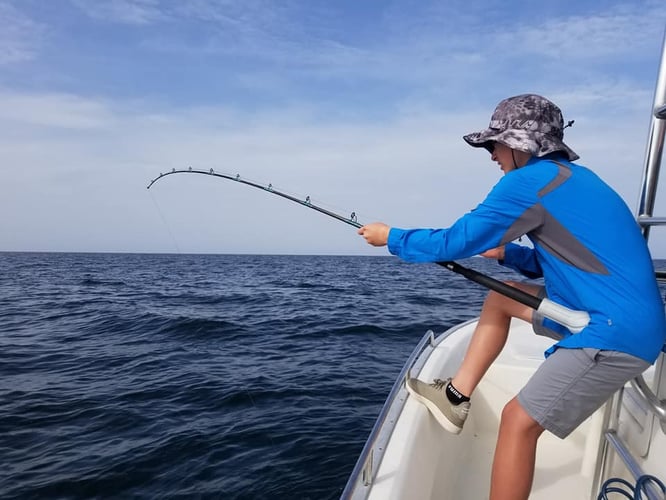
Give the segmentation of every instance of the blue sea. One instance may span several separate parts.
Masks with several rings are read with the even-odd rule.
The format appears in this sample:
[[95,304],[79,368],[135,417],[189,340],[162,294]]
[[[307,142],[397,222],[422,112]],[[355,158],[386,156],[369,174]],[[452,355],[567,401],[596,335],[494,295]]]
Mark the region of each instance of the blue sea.
[[[108,498],[338,499],[389,391],[411,350],[429,328],[438,333],[479,314],[485,289],[433,264],[406,264],[394,257],[29,253],[0,253],[0,498]],[[472,259],[461,263],[503,279],[511,275],[491,261]]]

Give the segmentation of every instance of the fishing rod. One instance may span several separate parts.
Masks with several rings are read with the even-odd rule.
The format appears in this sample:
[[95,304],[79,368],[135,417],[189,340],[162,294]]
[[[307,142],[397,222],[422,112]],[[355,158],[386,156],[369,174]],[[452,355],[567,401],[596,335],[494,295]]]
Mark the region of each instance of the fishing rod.
[[[586,327],[590,319],[589,314],[585,311],[578,311],[567,308],[546,298],[540,298],[472,269],[463,266],[453,261],[439,261],[435,263],[474,282],[534,309],[546,317],[566,327],[573,333],[578,333]],[[309,196],[303,200],[273,188],[272,184],[265,186],[242,178],[239,174],[233,175],[215,172],[212,168],[208,170],[189,169],[173,169],[151,180],[147,188],[148,190],[157,181],[171,174],[189,173],[213,176],[241,183],[268,192],[324,214],[359,229],[364,225],[359,223],[355,211],[346,217],[312,203]]]
[[148,189],[158,180],[168,175],[180,173],[191,173],[208,175],[222,178],[242,183],[282,197],[317,211],[358,228],[363,226],[357,222],[355,212],[351,213],[350,218],[346,218],[338,214],[311,203],[309,195],[303,200],[277,190],[273,189],[272,184],[266,186],[241,178],[239,174],[235,176],[216,172],[212,169],[208,170],[197,170],[190,167],[187,169],[173,169],[166,173],[162,173],[156,178],[151,181],[147,188]]

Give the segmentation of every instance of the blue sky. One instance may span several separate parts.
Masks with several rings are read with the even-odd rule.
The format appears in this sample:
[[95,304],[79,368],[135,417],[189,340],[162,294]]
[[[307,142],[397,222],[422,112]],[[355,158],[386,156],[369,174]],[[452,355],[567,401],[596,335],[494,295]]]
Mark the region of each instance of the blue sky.
[[[299,1],[0,0],[0,154],[3,176],[0,185],[0,250],[258,253],[385,254],[366,245],[349,226],[247,187],[200,176],[169,176],[147,191],[146,184],[161,172],[189,166],[239,175],[343,212],[356,211],[361,222],[380,220],[399,227],[445,227],[480,202],[502,173],[486,154],[463,143],[461,135],[484,128],[499,99],[524,92],[540,93],[554,100],[576,124],[566,132],[566,140],[581,156],[580,162],[600,173],[635,210],[666,16],[664,1],[590,1],[535,2],[501,1]],[[666,258],[666,240],[654,232],[653,254]]]

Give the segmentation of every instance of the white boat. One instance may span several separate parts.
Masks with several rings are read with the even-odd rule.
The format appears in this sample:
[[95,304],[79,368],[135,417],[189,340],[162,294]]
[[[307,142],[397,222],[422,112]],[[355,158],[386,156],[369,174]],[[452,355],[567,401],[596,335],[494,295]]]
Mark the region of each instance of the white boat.
[[[529,324],[514,318],[506,347],[475,391],[473,408],[460,436],[451,434],[441,427],[424,406],[408,395],[403,382],[408,375],[423,380],[444,379],[456,373],[476,325],[476,319],[457,326],[438,336],[428,331],[408,360],[391,391],[342,494],[342,499],[401,500],[439,499],[450,500],[477,500],[488,498],[491,467],[501,413],[504,406],[520,389],[543,360],[543,352],[552,344],[552,340],[534,335]],[[547,432],[539,439],[531,500],[569,499],[598,499],[601,491],[616,488],[639,490],[643,498],[654,500],[665,499],[661,487],[655,482],[647,481],[644,490],[635,484],[650,475],[666,483],[666,354],[662,354],[656,363],[640,377],[630,382],[563,441]],[[666,40],[665,36],[656,89],[637,217],[647,239],[652,226],[666,225],[666,217],[654,217],[653,212],[666,130]],[[657,273],[659,279],[666,279],[666,273]],[[622,485],[617,479],[624,479],[628,484]]]

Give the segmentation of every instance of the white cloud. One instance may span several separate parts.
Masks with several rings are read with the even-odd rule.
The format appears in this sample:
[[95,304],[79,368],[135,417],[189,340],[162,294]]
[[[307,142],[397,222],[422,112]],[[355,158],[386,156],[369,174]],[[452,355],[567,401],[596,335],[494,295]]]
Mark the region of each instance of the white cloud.
[[547,19],[542,23],[498,34],[497,39],[500,43],[499,50],[545,56],[549,61],[555,61],[586,60],[598,63],[624,56],[637,54],[658,46],[659,41],[655,39],[655,34],[663,33],[664,26],[663,21],[666,16],[666,5],[657,3],[651,5],[649,3],[641,8],[629,8],[623,5],[615,6],[597,15],[573,16],[563,18]]
[[16,91],[0,90],[0,120],[5,123],[10,123],[15,126],[23,126],[27,125],[80,130],[109,127],[113,124],[114,116],[107,103],[99,100],[63,93],[29,94]]
[[96,20],[133,25],[147,25],[166,18],[162,10],[159,0],[106,0],[102,1],[92,0],[70,0],[79,8],[90,17]]
[[[210,168],[275,186],[303,199],[307,196],[343,214],[356,210],[360,221],[383,220],[398,226],[444,226],[475,206],[499,178],[500,172],[483,151],[469,148],[459,136],[485,126],[491,110],[481,109],[463,114],[444,114],[423,109],[376,124],[325,123],[309,120],[307,111],[295,108],[244,116],[234,111],[215,107],[184,111],[175,109],[154,112],[144,104],[115,102],[55,94],[24,96],[0,92],[0,110],[14,105],[12,115],[1,118],[14,132],[0,139],[0,149],[7,165],[20,165],[20,169],[5,169],[0,211],[17,215],[0,222],[0,231],[11,236],[3,242],[4,250],[44,249],[110,251],[174,251],[173,234],[180,251],[322,253],[382,253],[360,244],[352,230],[326,217],[243,186],[216,180],[184,176],[165,179],[146,192],[147,181],[172,168]],[[639,180],[639,165],[645,145],[641,113],[630,113],[624,121],[612,119],[612,109],[602,107],[568,131],[568,141],[583,156],[584,162],[608,180],[633,207]],[[73,117],[71,122],[56,120],[59,115]],[[48,119],[38,116],[43,109],[50,110]]]
[[[666,7],[659,2],[645,1],[636,6],[612,4],[599,14],[547,18],[528,22],[519,17],[502,17],[504,6],[489,4],[478,8],[499,21],[488,25],[470,5],[460,13],[459,5],[427,4],[423,7],[402,3],[393,4],[368,27],[379,38],[365,37],[346,27],[344,18],[331,6],[326,7],[294,3],[279,4],[264,1],[218,2],[203,0],[175,3],[152,0],[117,0],[106,2],[72,0],[95,19],[139,25],[159,22],[162,31],[143,33],[142,46],[154,51],[171,53],[178,57],[223,57],[216,63],[234,65],[236,81],[257,81],[256,71],[263,76],[278,69],[290,78],[313,77],[323,81],[339,79],[452,88],[452,81],[464,81],[476,85],[490,73],[498,85],[506,85],[506,80],[528,71],[541,75],[548,72],[566,78],[585,76],[592,78],[599,74],[598,66],[642,54],[648,59],[660,43],[655,39],[662,35]],[[186,26],[196,26],[196,37],[187,36]],[[239,61],[250,63],[236,66]]]
[[44,27],[23,14],[8,2],[0,2],[0,25],[2,28],[0,31],[0,65],[15,63],[32,59],[38,50],[44,33]]

